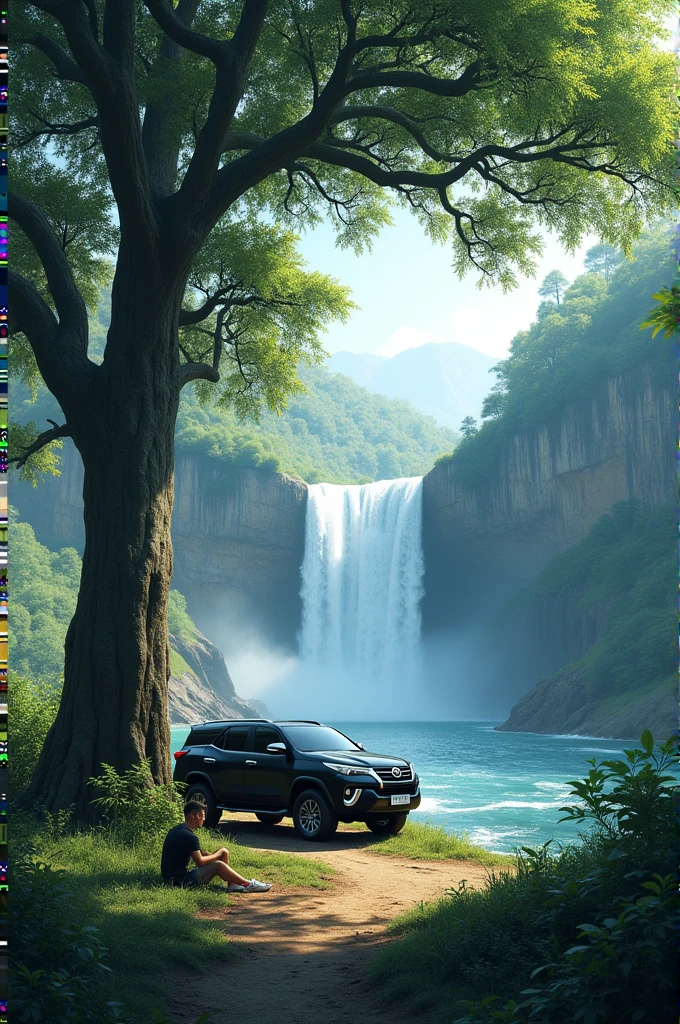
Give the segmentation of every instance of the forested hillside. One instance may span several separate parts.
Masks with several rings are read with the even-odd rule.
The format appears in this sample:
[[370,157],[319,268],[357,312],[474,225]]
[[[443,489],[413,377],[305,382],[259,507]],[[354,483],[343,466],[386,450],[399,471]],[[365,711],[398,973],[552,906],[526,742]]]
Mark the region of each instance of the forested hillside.
[[496,464],[505,440],[514,433],[549,421],[570,403],[593,394],[596,385],[607,376],[627,370],[643,362],[657,362],[660,373],[669,373],[670,345],[659,336],[652,341],[650,329],[641,331],[639,326],[649,312],[652,294],[672,282],[675,271],[668,230],[658,227],[645,232],[633,249],[634,262],[622,261],[608,278],[601,271],[582,274],[565,290],[560,301],[542,301],[530,329],[518,333],[513,340],[509,357],[496,365],[496,383],[484,403],[482,428],[472,421],[467,425],[466,436],[447,459],[453,459],[456,477],[459,483],[480,484]]
[[189,395],[182,401],[177,426],[177,452],[192,450],[237,466],[260,466],[289,473],[310,482],[356,483],[424,474],[431,468],[436,457],[456,443],[456,433],[437,426],[433,418],[417,412],[410,402],[373,394],[343,375],[330,373],[325,368],[307,368],[299,371],[308,391],[291,399],[287,410],[281,416],[265,413],[259,424],[239,422],[233,411],[209,405],[201,407],[194,396]]
[[490,356],[467,345],[451,342],[447,343],[430,343],[407,349],[389,358],[368,353],[340,351],[333,354],[328,363],[330,371],[347,375],[357,383],[387,397],[407,399],[420,411],[434,417],[439,424],[457,430],[465,416],[479,416],[483,401],[492,381],[489,371],[495,360]]
[[[176,427],[176,452],[196,452],[235,467],[259,467],[291,474],[308,482],[355,483],[425,474],[438,456],[452,449],[459,435],[438,425],[432,417],[418,412],[409,401],[376,395],[341,374],[331,373],[323,367],[301,367],[299,372],[307,390],[291,399],[287,409],[279,416],[265,411],[259,422],[239,420],[234,409],[199,403],[192,385],[184,389]],[[47,418],[58,420],[62,416],[52,396],[42,387],[34,403],[27,387],[15,380],[12,384],[11,406],[14,418],[20,423],[35,422],[40,430],[45,429]],[[111,296],[104,292],[96,318],[90,321],[93,355],[102,349]]]

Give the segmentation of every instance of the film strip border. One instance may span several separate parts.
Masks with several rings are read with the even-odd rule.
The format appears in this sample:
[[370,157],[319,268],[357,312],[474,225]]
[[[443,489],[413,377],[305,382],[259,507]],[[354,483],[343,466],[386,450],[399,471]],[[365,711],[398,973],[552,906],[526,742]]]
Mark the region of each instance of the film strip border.
[[7,470],[8,466],[8,339],[9,327],[8,292],[8,192],[7,185],[8,163],[8,42],[7,35],[8,9],[0,0],[0,1024],[8,1022],[8,996],[7,992],[8,960],[7,908],[8,898],[8,786],[7,777],[8,743],[7,693],[8,684],[8,510]]

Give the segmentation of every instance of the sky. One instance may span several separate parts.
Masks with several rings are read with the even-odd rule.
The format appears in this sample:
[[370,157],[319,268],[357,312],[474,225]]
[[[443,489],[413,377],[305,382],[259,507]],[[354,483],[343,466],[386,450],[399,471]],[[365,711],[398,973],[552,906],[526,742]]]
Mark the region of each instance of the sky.
[[[428,343],[458,342],[495,357],[504,357],[515,334],[531,325],[539,300],[537,290],[544,277],[553,269],[560,269],[570,281],[583,271],[583,255],[600,239],[588,234],[575,254],[569,256],[555,236],[543,234],[545,248],[534,278],[521,278],[517,289],[504,295],[500,288],[476,288],[477,275],[471,272],[460,281],[451,269],[452,257],[449,246],[436,246],[427,238],[415,217],[406,210],[394,209],[394,227],[383,229],[370,252],[357,257],[351,251],[336,249],[332,227],[327,222],[303,236],[300,248],[310,267],[331,274],[350,287],[358,308],[347,322],[334,324],[322,339],[328,352],[349,351],[392,356],[403,350]],[[675,13],[664,19],[668,34],[660,44],[680,50],[680,20]]]
[[597,237],[589,234],[573,257],[568,255],[556,236],[544,234],[545,249],[534,278],[520,278],[519,288],[504,295],[500,287],[478,289],[476,285],[479,275],[471,272],[461,281],[452,270],[452,250],[450,245],[436,245],[431,242],[414,216],[405,210],[395,209],[393,227],[383,229],[373,246],[373,252],[359,255],[336,247],[332,226],[327,222],[302,237],[300,248],[310,267],[332,275],[351,288],[353,300],[359,307],[347,322],[334,324],[322,338],[328,352],[351,351],[392,356],[405,349],[429,343],[455,342],[467,345],[495,357],[506,356],[512,339],[519,330],[527,328],[533,319],[539,300],[537,290],[544,277],[553,269],[560,269],[570,281],[583,271],[583,257],[587,249],[597,243]]

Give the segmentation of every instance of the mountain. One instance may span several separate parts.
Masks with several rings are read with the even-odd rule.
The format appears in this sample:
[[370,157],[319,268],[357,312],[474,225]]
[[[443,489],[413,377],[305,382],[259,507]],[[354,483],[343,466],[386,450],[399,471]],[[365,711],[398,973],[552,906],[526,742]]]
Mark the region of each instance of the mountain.
[[331,371],[344,374],[371,391],[392,398],[409,399],[417,409],[434,417],[442,425],[457,430],[464,417],[471,415],[478,419],[483,399],[493,386],[494,378],[488,371],[498,360],[465,345],[454,343],[431,343],[415,348],[407,349],[390,358],[369,354],[342,351],[332,354],[327,365]]

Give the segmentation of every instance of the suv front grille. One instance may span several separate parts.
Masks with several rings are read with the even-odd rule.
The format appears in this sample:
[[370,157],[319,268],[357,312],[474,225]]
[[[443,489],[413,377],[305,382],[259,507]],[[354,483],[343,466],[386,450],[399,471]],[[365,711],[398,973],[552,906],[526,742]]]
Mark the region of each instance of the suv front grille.
[[410,784],[413,780],[413,775],[410,767],[402,767],[400,770],[400,776],[395,778],[391,768],[381,768],[375,769],[376,773],[380,778],[385,788],[389,788],[402,787],[406,784]]

